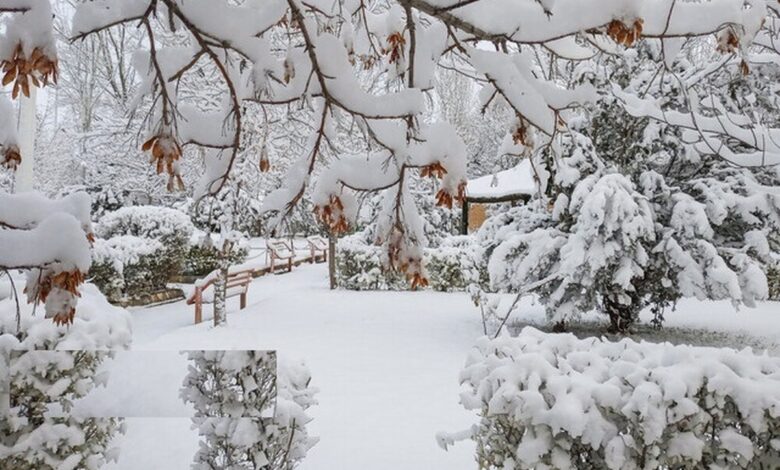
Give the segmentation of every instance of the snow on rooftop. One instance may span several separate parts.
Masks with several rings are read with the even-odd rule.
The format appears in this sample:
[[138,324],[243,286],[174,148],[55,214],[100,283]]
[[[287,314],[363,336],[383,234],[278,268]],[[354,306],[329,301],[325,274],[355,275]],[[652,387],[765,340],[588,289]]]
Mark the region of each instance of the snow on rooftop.
[[467,190],[467,196],[470,198],[499,198],[514,195],[533,195],[536,191],[536,185],[533,177],[533,173],[529,159],[524,159],[516,166],[510,169],[487,175],[468,181]]

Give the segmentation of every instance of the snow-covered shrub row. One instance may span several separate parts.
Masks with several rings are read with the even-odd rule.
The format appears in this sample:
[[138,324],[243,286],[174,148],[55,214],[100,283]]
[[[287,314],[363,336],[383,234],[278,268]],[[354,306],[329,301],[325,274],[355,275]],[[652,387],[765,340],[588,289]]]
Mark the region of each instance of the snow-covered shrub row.
[[[182,268],[182,274],[186,276],[194,276],[201,277],[206,275],[217,269],[220,265],[221,251],[213,245],[196,242],[190,245],[184,256]],[[243,263],[246,259],[249,253],[249,247],[245,244],[241,244],[228,252],[228,262],[231,266]]]
[[0,354],[4,368],[0,372],[5,377],[9,408],[2,411],[7,415],[0,417],[0,468],[25,470],[42,469],[98,469],[118,455],[111,442],[122,429],[118,419],[100,419],[74,418],[67,415],[73,401],[86,395],[97,385],[105,383],[106,377],[97,372],[99,364],[111,354],[109,350],[129,347],[131,336],[130,316],[127,311],[111,306],[94,285],[87,284],[83,287],[78,312],[70,326],[58,325],[34,313],[32,305],[20,304],[19,328],[17,329],[17,307],[14,298],[0,299]]
[[338,239],[336,259],[337,267],[337,283],[339,287],[351,290],[382,290],[387,289],[398,290],[407,288],[408,283],[400,275],[384,268],[383,257],[383,251],[378,247],[364,241],[362,234],[356,234]]
[[[352,290],[404,290],[409,288],[409,282],[401,275],[389,268],[384,250],[380,247],[366,242],[363,234],[359,233],[339,239],[337,247],[337,279],[339,287]],[[424,249],[423,256],[430,287],[438,291],[462,291],[469,285],[475,283],[484,285],[488,282],[486,264],[482,254],[482,249],[469,237],[459,236],[443,239],[438,246]]]
[[183,400],[192,404],[197,412],[192,422],[203,440],[194,458],[193,469],[219,468],[285,470],[294,468],[318,440],[307,435],[306,426],[310,420],[305,411],[314,404],[314,389],[309,386],[310,374],[305,366],[292,364],[277,368],[276,353],[261,351],[197,351],[186,353],[191,363],[180,393]]
[[189,244],[194,228],[187,215],[177,210],[154,206],[129,206],[107,214],[99,220],[96,226],[96,232],[101,239],[96,240],[93,252],[93,263],[90,273],[93,282],[114,302],[164,290],[172,277],[180,273],[189,249]]
[[570,334],[546,334],[528,327],[518,337],[480,338],[461,374],[463,389],[460,402],[468,409],[480,413],[480,423],[469,432],[456,436],[440,436],[440,443],[445,446],[467,434],[477,443],[477,458],[480,468],[616,469],[703,468],[735,469],[776,468],[780,455],[780,358],[729,349],[682,346],[625,340],[612,342],[591,337],[581,340]]
[[95,228],[96,234],[103,239],[121,235],[129,235],[158,240],[166,244],[172,244],[178,242],[182,245],[186,245],[187,241],[193,232],[194,228],[187,214],[177,210],[159,206],[129,206],[109,213],[99,220]]
[[165,289],[171,274],[177,272],[181,263],[180,258],[172,255],[160,241],[129,235],[121,235],[107,239],[97,239],[93,246],[93,262],[89,272],[91,282],[98,286],[110,301],[117,302],[143,294],[158,292]]
[[441,291],[465,290],[470,284],[487,285],[488,281],[486,262],[481,247],[475,243],[473,237],[463,236],[444,238],[439,245],[425,250],[425,260],[431,286],[434,290]]

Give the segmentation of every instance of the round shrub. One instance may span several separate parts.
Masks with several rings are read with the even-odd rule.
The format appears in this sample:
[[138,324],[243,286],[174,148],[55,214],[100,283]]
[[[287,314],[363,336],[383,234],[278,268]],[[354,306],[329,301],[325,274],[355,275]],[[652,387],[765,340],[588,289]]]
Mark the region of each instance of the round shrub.
[[117,302],[138,296],[163,290],[171,276],[178,272],[181,262],[179,257],[171,256],[171,252],[160,241],[131,235],[124,235],[107,239],[97,239],[93,247],[93,262],[90,273],[92,280],[110,301]]

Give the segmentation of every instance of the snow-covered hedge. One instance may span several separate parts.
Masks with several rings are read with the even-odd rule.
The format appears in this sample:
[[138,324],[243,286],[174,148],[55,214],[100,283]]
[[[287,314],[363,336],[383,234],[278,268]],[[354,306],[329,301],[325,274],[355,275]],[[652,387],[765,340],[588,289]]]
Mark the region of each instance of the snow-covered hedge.
[[[192,244],[188,249],[184,256],[182,268],[182,274],[185,276],[192,276],[201,277],[210,273],[219,267],[220,253],[216,247],[212,246],[206,246],[202,244]],[[249,254],[249,250],[248,246],[242,245],[231,251],[229,255],[229,265],[236,265],[244,262]]]
[[102,238],[109,238],[122,235],[131,235],[151,239],[155,239],[167,244],[179,241],[185,246],[195,228],[186,214],[178,210],[157,206],[132,206],[123,208],[107,214],[101,218],[95,228],[96,234]]
[[342,238],[338,241],[336,257],[337,269],[337,283],[339,287],[350,290],[398,290],[407,288],[407,284],[403,277],[384,268],[383,257],[384,252],[380,247],[369,244],[364,241],[361,233]]
[[118,302],[139,295],[164,290],[168,281],[173,274],[177,273],[181,265],[181,257],[171,253],[160,241],[131,235],[121,235],[108,239],[97,239],[93,246],[93,262],[89,273],[92,282],[96,284],[111,302]]
[[164,289],[173,276],[180,274],[190,247],[190,241],[194,228],[187,215],[177,210],[154,206],[131,206],[106,214],[96,225],[96,233],[101,239],[96,240],[93,252],[93,263],[90,273],[94,283],[114,302],[158,292]]
[[78,313],[70,326],[58,325],[33,312],[33,306],[21,303],[18,318],[16,303],[11,297],[0,300],[0,374],[7,381],[0,389],[6,396],[0,396],[0,411],[3,415],[0,419],[0,468],[20,470],[81,469],[96,470],[117,456],[114,438],[122,429],[121,421],[113,418],[74,418],[67,412],[75,400],[86,395],[97,385],[104,383],[106,378],[98,373],[99,364],[110,355],[109,349],[129,348],[131,338],[130,317],[127,311],[111,306],[94,285],[86,284],[82,290]]
[[[404,277],[385,268],[386,251],[382,247],[373,245],[366,242],[362,233],[340,239],[337,246],[337,279],[339,287],[351,290],[409,290],[409,284]],[[487,270],[479,246],[473,243],[469,237],[453,237],[444,240],[439,246],[425,249],[423,253],[425,266],[431,288],[438,291],[463,291],[470,283],[480,283],[487,284]]]
[[[741,351],[631,341],[611,342],[595,338],[579,339],[570,334],[547,334],[528,327],[516,338],[480,339],[460,376],[464,387],[460,400],[466,408],[480,413],[480,422],[469,433],[477,445],[477,458],[480,468],[510,469],[529,468],[567,469],[590,468],[608,469],[709,468],[777,468],[780,457],[780,358],[755,354],[748,349]],[[446,447],[458,437],[442,435],[439,442]]]

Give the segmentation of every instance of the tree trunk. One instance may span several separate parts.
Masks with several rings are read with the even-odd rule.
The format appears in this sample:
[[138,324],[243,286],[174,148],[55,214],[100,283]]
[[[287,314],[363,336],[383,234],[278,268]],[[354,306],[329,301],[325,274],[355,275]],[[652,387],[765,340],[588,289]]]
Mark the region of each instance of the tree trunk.
[[606,295],[603,299],[604,308],[610,320],[610,326],[609,330],[611,333],[622,334],[626,334],[635,321],[637,316],[636,308],[634,304],[628,305],[621,304],[617,300],[613,299]]
[[229,255],[232,249],[232,242],[224,240],[221,252],[218,276],[214,284],[214,326],[216,326],[227,323],[226,303],[227,285],[227,281],[229,273],[230,264],[229,259]]
[[226,310],[226,287],[228,271],[220,267],[217,278],[213,285],[214,291],[214,313],[213,318],[214,326],[218,326],[222,324],[226,324],[227,319]]

